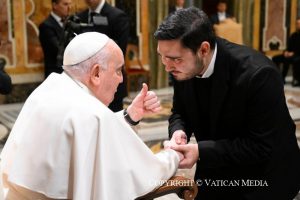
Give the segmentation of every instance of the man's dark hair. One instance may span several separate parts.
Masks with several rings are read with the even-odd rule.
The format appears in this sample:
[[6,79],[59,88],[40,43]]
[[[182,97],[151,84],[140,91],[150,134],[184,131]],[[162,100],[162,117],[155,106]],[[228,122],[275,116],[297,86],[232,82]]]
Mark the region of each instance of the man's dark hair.
[[179,39],[184,47],[189,48],[195,53],[196,53],[202,42],[207,41],[210,45],[213,50],[215,47],[216,37],[214,32],[213,27],[207,15],[202,11],[194,7],[189,7],[191,8],[181,9],[168,16],[158,28],[154,34],[155,39],[160,40],[174,40]]
[[57,3],[55,4],[59,3],[60,0],[52,0],[52,3]]

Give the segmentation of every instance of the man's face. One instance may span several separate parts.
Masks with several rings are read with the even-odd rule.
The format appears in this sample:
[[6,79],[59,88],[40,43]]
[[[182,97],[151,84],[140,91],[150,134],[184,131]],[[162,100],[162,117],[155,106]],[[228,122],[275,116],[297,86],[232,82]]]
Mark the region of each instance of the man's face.
[[185,0],[176,0],[176,5],[182,7],[184,6]]
[[296,30],[299,31],[300,31],[300,20],[299,18],[296,22]]
[[57,2],[59,3],[53,3],[53,10],[56,14],[62,18],[67,18],[70,13],[71,8],[72,0],[61,0],[59,1]]
[[119,48],[113,48],[115,49],[111,50],[110,60],[107,65],[108,65],[106,69],[102,69],[101,76],[101,82],[98,87],[96,92],[98,99],[102,101],[107,106],[113,101],[114,95],[117,90],[118,85],[123,81],[122,68],[124,64],[124,60],[122,52]]
[[226,12],[227,7],[226,3],[220,2],[222,3],[218,3],[217,8],[218,12]]
[[175,79],[179,81],[186,80],[190,79],[200,74],[200,73],[203,69],[203,60],[195,54],[193,53],[191,49],[185,48],[183,48],[179,40],[159,40],[158,43],[157,51],[161,58],[161,60],[164,66],[165,66],[165,70],[173,75]]
[[101,0],[85,0],[86,4],[93,10],[97,9],[96,8],[100,3],[101,2],[103,1]]

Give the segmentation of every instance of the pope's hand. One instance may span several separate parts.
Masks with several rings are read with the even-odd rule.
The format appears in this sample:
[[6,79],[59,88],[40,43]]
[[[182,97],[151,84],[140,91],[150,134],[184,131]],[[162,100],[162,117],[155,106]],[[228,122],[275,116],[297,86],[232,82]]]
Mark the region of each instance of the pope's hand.
[[[185,145],[187,142],[187,137],[184,131],[180,130],[178,130],[174,132],[172,136],[171,140],[167,141],[164,141],[164,149],[169,149],[175,146],[180,145]],[[180,152],[176,151],[179,156],[181,162],[184,158],[184,155]]]
[[130,117],[133,121],[138,121],[142,119],[145,114],[150,113],[156,113],[160,111],[161,110],[161,106],[157,96],[153,91],[148,91],[148,87],[147,84],[143,83],[143,87],[140,92],[134,99],[130,105],[128,106],[127,111]]
[[[164,141],[163,145],[165,150],[168,149],[172,149],[172,147],[178,145],[174,143],[171,143],[171,141],[166,141],[168,140]],[[178,155],[180,159],[181,162],[184,158],[184,155],[181,153],[183,152],[175,151]]]
[[167,141],[164,142],[164,148],[167,149],[171,147],[171,146],[178,145],[182,145],[187,144],[187,137],[184,131],[180,130],[178,130],[174,132],[172,136],[171,140]]

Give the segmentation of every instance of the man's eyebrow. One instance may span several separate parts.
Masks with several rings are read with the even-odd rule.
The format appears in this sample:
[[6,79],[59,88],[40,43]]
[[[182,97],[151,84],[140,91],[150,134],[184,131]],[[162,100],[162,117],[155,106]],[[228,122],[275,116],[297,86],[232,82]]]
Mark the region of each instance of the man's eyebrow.
[[[182,57],[176,56],[165,56],[166,58],[173,59],[177,59]],[[156,53],[160,56],[162,55],[160,53]]]

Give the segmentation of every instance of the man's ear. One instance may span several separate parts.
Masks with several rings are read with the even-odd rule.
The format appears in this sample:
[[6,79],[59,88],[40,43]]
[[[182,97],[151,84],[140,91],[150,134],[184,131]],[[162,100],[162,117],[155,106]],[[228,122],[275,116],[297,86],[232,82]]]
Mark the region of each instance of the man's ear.
[[100,83],[103,72],[103,70],[101,66],[99,64],[95,64],[91,69],[90,74],[90,79],[93,84],[98,84]]
[[197,52],[197,55],[201,57],[204,57],[208,55],[210,51],[210,46],[209,42],[205,41],[201,43],[200,47]]

